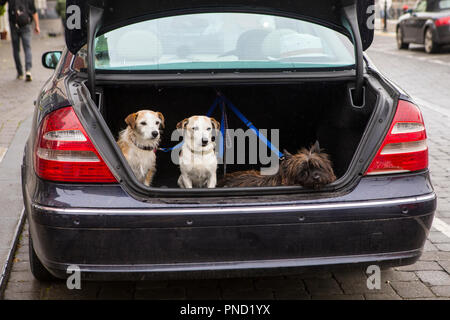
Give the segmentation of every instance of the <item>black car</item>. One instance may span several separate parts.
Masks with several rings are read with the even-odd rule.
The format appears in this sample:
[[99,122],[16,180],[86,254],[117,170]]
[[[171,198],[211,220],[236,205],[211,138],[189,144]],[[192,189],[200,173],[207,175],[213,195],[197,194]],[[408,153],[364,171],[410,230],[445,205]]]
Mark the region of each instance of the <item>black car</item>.
[[[436,197],[429,176],[425,126],[420,111],[408,95],[379,73],[364,53],[373,40],[372,16],[367,15],[374,1],[341,0],[299,1],[228,1],[226,5],[218,1],[157,1],[137,0],[131,5],[125,1],[112,0],[107,2],[85,1],[67,1],[70,7],[66,32],[67,49],[62,52],[48,52],[43,57],[43,65],[56,70],[39,94],[31,133],[25,148],[22,171],[24,201],[29,224],[31,269],[37,279],[66,278],[69,265],[78,265],[85,279],[136,279],[244,275],[257,272],[285,273],[312,266],[347,264],[372,264],[401,265],[414,263],[421,255],[436,210]],[[279,129],[279,148],[293,152],[318,140],[332,161],[337,180],[320,189],[291,186],[237,188],[179,189],[176,183],[180,171],[165,148],[157,152],[157,172],[151,188],[137,180],[115,141],[127,115],[143,108],[155,108],[167,117],[162,147],[170,149],[177,144],[170,136],[178,121],[195,114],[206,114],[211,104],[218,96],[226,99],[248,119],[244,124],[229,111],[227,128]],[[219,165],[218,174],[265,166],[262,160],[252,163],[248,161]],[[218,108],[213,116],[220,119],[225,113]],[[77,28],[77,11],[83,17]],[[275,145],[275,135],[266,136]]]
[[426,53],[437,53],[442,45],[450,44],[450,0],[419,0],[414,9],[408,9],[405,14],[400,17],[396,29],[396,33],[397,45],[399,49],[408,49],[410,43],[424,44]]

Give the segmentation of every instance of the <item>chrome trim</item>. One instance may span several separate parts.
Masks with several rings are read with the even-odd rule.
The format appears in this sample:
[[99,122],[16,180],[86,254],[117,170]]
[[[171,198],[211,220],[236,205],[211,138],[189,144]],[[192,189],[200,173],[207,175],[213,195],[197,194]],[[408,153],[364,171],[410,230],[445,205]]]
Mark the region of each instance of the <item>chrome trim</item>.
[[122,209],[94,208],[61,208],[44,206],[33,203],[32,207],[40,211],[73,214],[99,214],[103,215],[114,214],[153,214],[157,215],[180,214],[197,214],[208,213],[212,210],[219,214],[248,213],[281,212],[296,212],[329,209],[337,209],[370,207],[396,205],[411,204],[437,199],[434,192],[429,194],[420,196],[386,200],[381,200],[359,201],[339,203],[311,204],[279,205],[253,206],[224,207],[216,206],[197,208],[152,208],[130,209],[126,208]]
[[[421,255],[422,248],[398,252],[379,253],[359,255],[333,256],[317,257],[264,260],[204,262],[188,263],[158,264],[103,265],[83,264],[77,264],[82,273],[148,273],[181,272],[212,271],[256,269],[288,268],[346,264],[354,264],[372,262],[378,262],[412,258]],[[69,264],[56,262],[45,260],[44,264],[51,269],[66,271]]]

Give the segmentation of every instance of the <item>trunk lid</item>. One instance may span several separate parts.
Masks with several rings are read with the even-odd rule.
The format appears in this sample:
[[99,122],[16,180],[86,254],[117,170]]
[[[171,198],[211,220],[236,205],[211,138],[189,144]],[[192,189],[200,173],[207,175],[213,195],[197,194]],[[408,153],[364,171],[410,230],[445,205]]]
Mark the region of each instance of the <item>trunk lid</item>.
[[[362,49],[366,50],[372,43],[374,32],[374,0],[329,0],[301,1],[245,0],[228,0],[224,5],[223,1],[205,0],[184,1],[180,0],[167,1],[157,0],[135,0],[131,2],[120,0],[67,0],[67,19],[65,28],[67,48],[74,54],[88,42],[88,35],[89,13],[92,7],[102,10],[101,18],[96,25],[96,36],[100,35],[118,27],[145,20],[154,17],[196,12],[221,11],[235,11],[268,13],[296,17],[332,28],[352,38],[352,34],[347,22],[358,24],[362,45]],[[344,17],[343,9],[356,5],[356,14],[351,18],[358,21],[347,21]]]

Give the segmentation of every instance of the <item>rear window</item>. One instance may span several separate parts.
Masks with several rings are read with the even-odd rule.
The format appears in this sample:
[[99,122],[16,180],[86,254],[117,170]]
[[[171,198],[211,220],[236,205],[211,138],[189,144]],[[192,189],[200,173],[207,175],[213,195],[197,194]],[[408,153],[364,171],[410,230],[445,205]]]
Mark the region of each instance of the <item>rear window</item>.
[[276,16],[244,13],[199,13],[154,19],[122,27],[109,32],[96,39],[96,68],[104,70],[153,70],[158,71],[179,70],[183,71],[212,69],[286,69],[343,67],[353,66],[355,62],[352,43],[347,37],[329,28],[301,20]]

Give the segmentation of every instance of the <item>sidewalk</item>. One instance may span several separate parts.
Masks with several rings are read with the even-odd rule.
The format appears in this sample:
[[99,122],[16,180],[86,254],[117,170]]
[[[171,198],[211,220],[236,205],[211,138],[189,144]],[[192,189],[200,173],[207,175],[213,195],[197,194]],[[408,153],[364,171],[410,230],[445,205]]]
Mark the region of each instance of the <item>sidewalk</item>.
[[16,80],[16,72],[12,54],[11,41],[0,40],[0,191],[0,226],[0,297],[5,284],[4,282],[7,272],[6,268],[7,262],[11,259],[10,250],[15,247],[15,235],[22,222],[21,216],[22,210],[20,171],[24,145],[29,133],[31,122],[31,118],[34,108],[34,102],[37,98],[40,89],[53,72],[41,66],[41,56],[44,52],[52,50],[61,50],[65,44],[62,36],[50,38],[47,32],[54,32],[59,21],[44,21],[42,22],[41,35],[34,35],[32,44],[33,54],[33,82],[28,83],[22,80]]
[[[395,33],[396,31],[396,27],[398,20],[388,19],[387,22],[387,33]],[[381,19],[375,19],[375,31],[382,32],[383,32],[384,25],[384,21]]]
[[[34,34],[32,46],[33,54],[33,67],[32,72],[34,82],[28,83],[15,79],[17,74],[14,63],[12,54],[11,41],[0,40],[0,145],[0,161],[2,150],[7,149],[17,129],[18,124],[31,115],[34,107],[33,103],[36,98],[39,91],[43,84],[50,76],[52,71],[44,68],[41,64],[41,57],[44,52],[51,50],[62,50],[64,44],[62,36],[50,38],[48,35],[49,30],[43,28],[39,36]],[[24,65],[23,51],[21,49],[22,62]],[[47,26],[50,23],[42,22],[43,27]],[[53,32],[53,26],[50,31]]]

